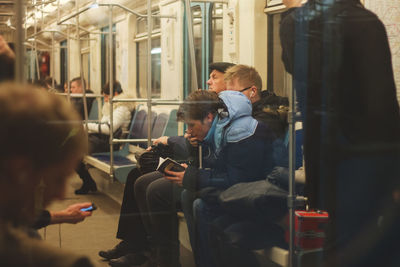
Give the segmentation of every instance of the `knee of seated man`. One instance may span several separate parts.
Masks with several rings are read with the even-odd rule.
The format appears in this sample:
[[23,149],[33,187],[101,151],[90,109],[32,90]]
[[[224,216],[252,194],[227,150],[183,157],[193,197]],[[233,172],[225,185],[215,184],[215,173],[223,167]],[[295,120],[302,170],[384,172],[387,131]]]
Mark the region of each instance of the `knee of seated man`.
[[205,201],[199,198],[198,198],[193,201],[193,214],[195,219],[200,218],[202,218],[209,213],[210,209],[210,208]]
[[150,172],[152,173],[148,173],[141,176],[135,181],[134,186],[135,194],[138,192],[146,192],[147,189],[150,183],[152,183],[154,180],[160,178],[157,176],[163,176],[158,172]]
[[161,177],[161,178],[154,181],[149,184],[146,190],[146,197],[149,204],[150,206],[153,203],[167,204],[170,205],[174,200],[174,190],[177,190],[172,183],[165,179]]

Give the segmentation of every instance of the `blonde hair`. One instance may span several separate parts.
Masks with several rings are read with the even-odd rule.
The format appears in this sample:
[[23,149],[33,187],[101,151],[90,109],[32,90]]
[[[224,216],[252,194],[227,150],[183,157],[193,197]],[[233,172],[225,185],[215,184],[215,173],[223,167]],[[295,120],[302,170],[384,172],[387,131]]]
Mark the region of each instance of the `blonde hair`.
[[[39,169],[44,169],[79,154],[84,154],[87,150],[87,138],[78,114],[67,101],[59,96],[49,93],[36,87],[30,85],[11,83],[0,84],[0,162],[4,162],[8,158],[16,156],[20,156],[24,157],[32,162],[34,168]],[[8,167],[0,165],[0,175],[3,170]]]
[[238,79],[238,81],[245,89],[245,87],[254,86],[257,88],[257,93],[260,95],[262,87],[262,80],[259,74],[255,68],[246,65],[240,64],[238,64],[227,69],[224,75],[224,78],[225,82],[232,81],[235,79]]

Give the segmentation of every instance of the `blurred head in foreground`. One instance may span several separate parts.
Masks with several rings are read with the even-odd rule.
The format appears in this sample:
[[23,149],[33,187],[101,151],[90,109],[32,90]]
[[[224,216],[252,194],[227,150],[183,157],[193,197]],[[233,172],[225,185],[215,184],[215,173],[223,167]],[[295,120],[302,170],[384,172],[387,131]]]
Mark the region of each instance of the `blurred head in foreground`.
[[[87,150],[87,139],[78,115],[74,109],[63,99],[58,96],[25,84],[6,83],[0,85],[0,210],[0,220],[11,221],[15,223],[28,222],[32,219],[39,200],[45,206],[55,199],[60,199],[64,197],[65,185],[67,179],[73,172],[75,168]],[[38,194],[38,187],[42,188],[42,192]]]

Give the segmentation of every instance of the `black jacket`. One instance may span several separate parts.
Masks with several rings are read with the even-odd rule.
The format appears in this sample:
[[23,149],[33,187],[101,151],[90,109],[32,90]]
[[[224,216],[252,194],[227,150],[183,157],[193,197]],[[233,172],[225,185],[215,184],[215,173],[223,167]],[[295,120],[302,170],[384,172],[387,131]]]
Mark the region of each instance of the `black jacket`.
[[[342,160],[369,155],[399,155],[400,119],[388,40],[384,26],[377,16],[363,7],[358,0],[336,1],[332,4],[322,1],[311,0],[302,7],[290,9],[284,16],[281,22],[280,34],[283,52],[282,57],[286,70],[293,75],[293,83],[303,117],[303,125],[305,133],[304,147],[307,182],[306,189],[311,200],[311,205],[315,207],[320,196],[322,185],[319,180],[323,177],[328,177],[324,186],[329,187],[336,179],[333,174]],[[394,180],[384,182],[387,189],[392,187]],[[376,188],[377,197],[383,192]]]

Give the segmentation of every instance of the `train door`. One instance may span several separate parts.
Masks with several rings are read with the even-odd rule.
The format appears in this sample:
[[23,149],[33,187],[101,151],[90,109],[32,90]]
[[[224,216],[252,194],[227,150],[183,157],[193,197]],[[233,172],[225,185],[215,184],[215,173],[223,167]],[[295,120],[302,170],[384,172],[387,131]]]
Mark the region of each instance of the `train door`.
[[223,6],[219,3],[192,2],[191,7],[194,38],[195,58],[196,62],[197,80],[197,88],[191,88],[192,80],[192,69],[190,62],[189,47],[188,40],[186,15],[185,13],[184,36],[184,97],[191,93],[191,91],[199,88],[204,89],[208,88],[207,83],[209,72],[208,65],[212,62],[222,61],[222,12]]
[[85,80],[87,84],[87,88],[91,89],[90,82],[90,35],[88,34],[84,34],[86,35],[82,35],[80,40],[81,44],[81,51],[82,69],[83,77]]

